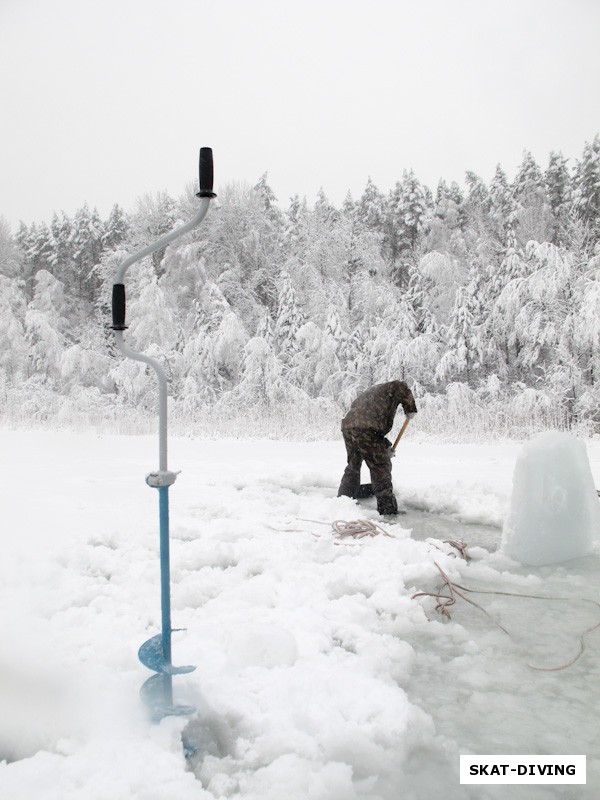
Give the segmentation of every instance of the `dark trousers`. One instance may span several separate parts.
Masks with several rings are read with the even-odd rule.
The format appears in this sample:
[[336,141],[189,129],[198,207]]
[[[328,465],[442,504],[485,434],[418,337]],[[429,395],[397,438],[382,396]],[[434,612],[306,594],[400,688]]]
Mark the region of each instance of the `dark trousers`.
[[373,493],[377,500],[377,508],[380,514],[396,514],[398,510],[396,499],[393,492],[391,472],[391,461],[388,451],[389,443],[382,434],[366,429],[348,429],[342,431],[347,453],[348,462],[342,478],[338,492],[338,496],[348,496],[354,498],[360,497],[360,474],[362,462],[366,463],[370,471]]

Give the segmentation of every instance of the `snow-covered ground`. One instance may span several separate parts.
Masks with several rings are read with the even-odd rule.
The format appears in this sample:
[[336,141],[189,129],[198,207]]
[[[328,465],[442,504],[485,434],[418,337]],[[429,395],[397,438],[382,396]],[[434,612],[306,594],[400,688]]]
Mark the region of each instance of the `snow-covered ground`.
[[[157,726],[146,722],[137,692],[149,673],[137,660],[138,645],[160,630],[157,493],[144,484],[145,474],[157,467],[157,438],[1,430],[0,637],[0,799],[13,800],[375,800],[592,798],[600,793],[600,628],[586,636],[584,654],[566,670],[544,671],[531,668],[564,666],[578,652],[580,634],[600,621],[599,599],[600,553],[543,568],[522,567],[498,551],[520,443],[438,444],[407,434],[394,463],[395,490],[411,510],[395,524],[382,523],[390,535],[337,542],[330,526],[334,520],[378,519],[372,500],[360,505],[335,495],[345,460],[342,442],[208,441],[170,438],[170,468],[183,470],[171,492],[173,626],[186,629],[173,635],[173,663],[198,665],[194,673],[174,677],[175,700],[199,708],[187,734],[199,742],[200,754],[186,764],[180,743],[185,720],[169,717]],[[458,772],[460,754],[587,754],[588,786],[460,786]],[[467,594],[492,616],[458,598],[448,622],[435,612],[433,598],[412,598],[416,592],[436,590],[442,583],[435,561],[458,585],[490,591],[553,596],[562,600],[534,600],[505,595]],[[587,442],[587,450],[596,484],[600,486],[600,442]],[[470,544],[468,561],[442,539],[460,538]]]

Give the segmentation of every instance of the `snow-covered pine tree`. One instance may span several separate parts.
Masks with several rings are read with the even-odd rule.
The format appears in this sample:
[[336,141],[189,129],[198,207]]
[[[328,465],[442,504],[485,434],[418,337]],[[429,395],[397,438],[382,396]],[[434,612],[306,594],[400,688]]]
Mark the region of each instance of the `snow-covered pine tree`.
[[466,208],[468,215],[468,221],[471,221],[474,216],[488,215],[491,204],[491,200],[489,190],[484,181],[475,173],[471,171],[467,171],[465,177],[467,185],[467,195],[465,199]]
[[502,260],[499,265],[491,264],[484,269],[484,273],[487,277],[487,284],[483,287],[488,304],[490,310],[504,288],[511,280],[527,276],[529,270],[526,258],[517,238],[515,230],[518,226],[516,211],[506,220],[506,243]]
[[253,188],[264,208],[266,214],[270,221],[278,226],[282,223],[283,217],[282,213],[277,204],[277,198],[268,183],[268,174],[266,171],[260,178],[258,182]]
[[522,162],[517,171],[513,185],[513,194],[517,203],[516,218],[518,224],[515,229],[520,244],[523,248],[530,241],[548,241],[553,237],[554,220],[548,197],[545,180],[542,171],[529,151],[525,151]]
[[98,295],[99,283],[94,267],[99,263],[102,251],[103,225],[96,209],[91,212],[86,204],[76,212],[73,220],[71,237],[72,255],[72,274],[68,276],[67,286],[71,289],[75,288],[79,297],[91,303],[95,303]]
[[345,375],[341,396],[343,404],[349,406],[352,401],[361,389],[367,389],[367,384],[361,379],[361,366],[365,357],[366,341],[366,336],[362,328],[358,326],[353,326],[350,331],[348,336],[341,349],[339,356],[342,369]]
[[428,189],[422,185],[412,170],[405,170],[401,181],[397,182],[388,199],[388,211],[386,219],[386,243],[389,250],[390,261],[393,266],[394,282],[399,286],[405,286],[408,281],[409,266],[413,259],[419,238],[427,218],[428,210],[432,205],[432,197]]
[[[306,237],[303,249],[298,251],[295,259],[288,259],[286,266],[287,272],[293,275],[299,302],[306,316],[321,328],[325,326],[328,306],[334,293],[340,302],[345,302],[345,294],[352,279],[351,273],[360,269],[363,263],[369,262],[369,268],[377,271],[378,265],[373,258],[373,249],[377,258],[379,251],[379,242],[372,244],[378,235],[368,232],[357,224],[355,219],[350,219],[338,212],[334,214],[328,210],[330,203],[323,194],[320,204],[306,217]],[[358,258],[350,265],[355,253]]]
[[19,251],[17,244],[11,233],[10,227],[8,223],[4,218],[0,216],[0,275],[17,280],[20,278],[22,266],[22,255]]
[[[26,375],[28,350],[25,338],[24,322],[26,307],[25,297],[15,278],[7,276],[0,268],[0,385],[5,386],[12,386],[16,384]],[[0,260],[3,255],[0,251]]]
[[247,276],[246,284],[256,301],[254,313],[258,313],[258,306],[266,304],[273,308],[276,301],[276,291],[274,277],[280,265],[282,245],[284,238],[285,218],[277,203],[277,198],[267,182],[267,174],[265,172],[253,190],[257,203],[254,209],[254,216],[248,233],[242,242],[242,274]]
[[[519,270],[526,271],[523,261],[513,248],[509,248],[499,268],[490,267],[490,295],[491,303],[488,321],[488,337],[486,345],[487,360],[493,363],[491,371],[503,377],[507,377],[513,381],[521,377],[517,366],[522,345],[521,338],[515,331],[516,318],[520,310],[520,304],[523,300],[525,275],[517,276]],[[509,279],[509,268],[515,276]]]
[[128,235],[129,229],[129,223],[128,218],[125,212],[119,205],[115,203],[112,208],[103,230],[102,237],[102,245],[105,250],[115,249],[122,245]]
[[363,193],[356,206],[356,212],[360,223],[367,229],[382,233],[386,215],[386,205],[385,198],[375,184],[370,176],[369,176]]
[[499,296],[494,308],[495,329],[501,332],[506,343],[507,365],[513,378],[531,383],[544,374],[552,364],[565,363],[572,360],[562,336],[562,330],[571,314],[573,270],[572,260],[568,253],[547,242],[539,243],[531,241],[527,247],[526,258],[528,263],[527,274],[509,281]]
[[284,218],[280,213],[266,214],[265,197],[247,185],[224,186],[219,194],[220,200],[219,212],[207,217],[208,224],[200,227],[199,231],[207,246],[204,252],[211,271],[210,277],[214,279],[218,276],[219,285],[228,301],[241,318],[248,321],[248,327],[252,329],[263,305],[267,305],[274,311],[276,304],[275,277],[281,267],[283,250]]
[[473,274],[468,284],[457,289],[446,335],[446,348],[436,369],[436,379],[443,383],[447,383],[455,381],[467,383],[470,387],[474,388],[480,376],[485,346],[482,337],[482,324],[478,317],[481,311],[477,296],[478,284],[477,275]]
[[407,378],[407,362],[405,354],[405,347],[407,342],[412,336],[413,321],[410,316],[410,312],[404,298],[397,289],[389,292],[388,301],[381,309],[380,318],[373,321],[368,331],[369,339],[366,343],[366,349],[377,382]]
[[529,195],[534,195],[541,191],[544,192],[545,188],[544,176],[541,170],[530,151],[525,150],[523,154],[523,159],[517,170],[512,187],[515,199],[521,201]]
[[575,210],[580,219],[587,225],[595,245],[600,239],[600,134],[597,134],[591,143],[585,144],[581,159],[577,161],[573,178],[573,196]]
[[325,336],[320,328],[312,321],[308,321],[298,329],[295,336],[296,348],[290,362],[288,378],[294,385],[313,398],[319,396],[328,378],[332,378],[339,373],[339,365],[333,343]]
[[35,278],[36,273],[41,270],[51,271],[53,250],[51,232],[45,223],[38,224],[33,223],[28,227],[21,221],[17,232],[16,241],[22,255],[21,262],[22,266],[21,277],[24,282],[24,287],[27,298],[32,299],[34,290]]
[[431,305],[429,301],[429,294],[431,286],[430,280],[424,276],[418,265],[414,265],[411,269],[409,276],[408,286],[404,296],[410,310],[413,322],[412,329],[412,335],[415,336],[421,333],[433,333],[437,332],[438,327],[431,309]]
[[46,223],[42,223],[35,227],[35,233],[31,240],[30,247],[30,257],[37,273],[41,268],[52,272],[54,247],[53,246],[53,238],[51,232]]
[[173,314],[162,287],[162,283],[157,277],[151,264],[149,256],[141,262],[139,269],[139,281],[135,292],[131,293],[128,302],[128,320],[129,328],[127,335],[130,345],[133,349],[148,352],[150,348],[159,357],[165,358],[174,350],[177,339],[177,327]]
[[67,393],[71,392],[77,397],[81,389],[93,388],[104,394],[114,394],[116,389],[113,377],[114,362],[111,354],[105,345],[104,330],[99,326],[84,328],[77,341],[66,348],[61,361],[61,367],[62,389]]
[[308,226],[307,219],[309,214],[306,199],[305,197],[302,202],[297,194],[290,199],[290,204],[284,215],[282,237],[282,245],[285,249],[288,258],[296,256],[306,247],[307,239],[308,235],[307,230]]
[[288,400],[291,394],[284,378],[283,367],[265,339],[258,337],[252,337],[244,347],[241,379],[235,388],[221,401],[230,408],[235,408],[238,413],[244,410],[251,410],[260,415],[275,408],[278,408]]
[[33,298],[29,304],[25,316],[25,337],[29,350],[29,376],[38,375],[51,386],[56,385],[61,376],[61,364],[64,353],[68,344],[66,303],[63,285],[49,271],[41,270],[35,275]]
[[19,278],[21,282],[27,299],[31,301],[33,294],[33,282],[34,274],[28,254],[30,236],[29,227],[22,221],[20,221],[15,237],[15,242],[18,249],[20,263]]
[[241,377],[244,353],[244,349],[249,339],[248,333],[237,314],[231,309],[223,318],[212,338],[213,344],[213,352],[217,370],[222,381],[222,391],[226,391],[236,386]]
[[55,212],[52,216],[50,227],[53,243],[53,249],[51,257],[51,273],[66,285],[72,267],[73,255],[73,227],[70,218],[62,211],[60,216]]
[[578,285],[579,302],[573,304],[572,315],[572,341],[581,375],[581,384],[576,412],[580,418],[585,418],[600,422],[600,256],[595,256],[585,268]]
[[467,193],[463,206],[465,217],[465,226],[464,235],[467,253],[466,263],[470,264],[477,262],[482,266],[497,262],[498,258],[499,245],[498,236],[494,229],[494,223],[490,216],[491,200],[488,188],[482,179],[474,173],[470,171],[466,172]]
[[552,243],[561,244],[565,242],[567,223],[572,204],[572,195],[573,191],[572,180],[567,164],[567,159],[559,152],[551,152],[549,158],[549,164],[544,176],[549,204],[554,218],[554,225],[552,237]]
[[[208,275],[206,260],[203,254],[206,245],[202,242],[193,241],[189,236],[167,247],[161,266],[162,276],[159,283],[162,288],[177,330],[176,339],[176,348],[179,353],[195,332],[199,321],[198,305],[206,295],[210,281]],[[218,296],[223,297],[220,290]]]
[[[179,371],[182,397],[185,405],[190,408],[195,404],[199,407],[203,404],[211,405],[217,401],[223,393],[232,389],[240,379],[242,367],[244,348],[249,339],[245,326],[225,297],[216,283],[210,281],[205,288],[197,304],[197,323],[193,332],[188,338],[183,348],[179,365]],[[193,391],[195,397],[190,396]]]
[[501,264],[492,263],[482,267],[476,263],[471,266],[470,273],[472,277],[476,272],[479,276],[475,280],[479,305],[476,316],[482,325],[482,337],[484,344],[484,370],[487,375],[494,374],[504,376],[514,367],[515,356],[509,341],[511,334],[510,326],[505,325],[505,320],[503,316],[502,305],[497,306],[498,300],[507,285],[514,281],[526,277],[530,269],[528,261],[517,240],[515,232],[516,212],[507,220],[506,233],[506,245]]
[[313,215],[318,219],[320,224],[333,228],[339,219],[340,213],[331,202],[321,186],[318,191],[313,210]]
[[264,306],[255,332],[255,336],[264,340],[272,348],[274,344],[274,331],[272,318],[268,308]]
[[352,195],[350,191],[348,191],[343,201],[342,206],[341,213],[345,216],[349,217],[357,213],[357,204],[353,199]]
[[280,274],[278,284],[278,301],[274,329],[276,351],[284,364],[289,364],[297,349],[297,341],[296,336],[298,331],[307,320],[301,307],[289,272],[285,268]]
[[459,286],[464,285],[468,279],[468,269],[459,259],[454,258],[448,254],[435,251],[426,254],[420,259],[418,267],[421,277],[421,295],[428,306],[430,312],[435,319],[438,325],[448,324],[454,303],[455,294]]
[[[135,212],[129,216],[128,249],[134,252],[157,240],[172,230],[177,220],[177,206],[172,197],[165,190],[153,193],[147,193],[137,199]],[[156,250],[150,257],[152,265],[159,276],[161,269],[160,265],[164,256],[164,250]]]
[[[179,332],[171,306],[153,267],[150,257],[145,257],[132,271],[131,280],[128,286],[128,300],[127,321],[129,328],[126,333],[127,344],[135,351],[141,352],[157,360],[165,371],[170,380],[177,376],[179,363],[181,356],[176,347]],[[154,372],[144,364],[127,359],[118,354],[111,368],[110,376],[117,386],[120,395],[129,405],[155,410],[158,396],[156,378]]]
[[331,301],[328,308],[325,329],[325,335],[330,339],[333,344],[336,354],[343,350],[347,337],[342,327],[338,309]]
[[466,258],[466,248],[462,229],[463,225],[464,213],[462,209],[463,198],[459,187],[454,181],[450,188],[442,179],[438,184],[435,202],[425,221],[424,252],[429,252],[435,250],[447,253],[458,258]]
[[507,245],[507,229],[511,220],[514,220],[514,216],[517,209],[517,205],[510,187],[506,174],[499,163],[489,187],[490,207],[490,215],[494,223],[494,227],[500,241],[503,245]]
[[383,274],[385,265],[382,256],[382,233],[367,229],[361,219],[357,203],[353,204],[349,194],[344,205],[343,212],[333,233],[336,243],[340,247],[338,268],[336,272],[331,271],[330,276],[345,293],[350,314],[354,313],[354,292],[357,279],[361,280],[361,272],[367,272],[372,278],[379,272]]

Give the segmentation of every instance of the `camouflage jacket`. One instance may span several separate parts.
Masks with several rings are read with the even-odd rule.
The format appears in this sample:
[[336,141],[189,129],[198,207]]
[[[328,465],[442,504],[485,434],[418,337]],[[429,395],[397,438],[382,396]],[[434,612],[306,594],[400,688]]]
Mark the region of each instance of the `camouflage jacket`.
[[386,435],[392,428],[397,408],[401,404],[406,414],[417,412],[414,396],[404,381],[392,381],[373,386],[361,394],[355,399],[346,415],[342,421],[342,430],[355,429],[368,429]]

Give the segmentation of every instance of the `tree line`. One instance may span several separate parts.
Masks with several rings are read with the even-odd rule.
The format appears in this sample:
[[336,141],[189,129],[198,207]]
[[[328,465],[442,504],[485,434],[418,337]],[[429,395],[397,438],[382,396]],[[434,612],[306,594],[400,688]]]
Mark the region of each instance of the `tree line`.
[[[527,150],[512,182],[499,164],[489,182],[468,171],[463,187],[441,180],[433,192],[407,170],[391,191],[384,195],[370,179],[361,196],[336,207],[321,189],[312,207],[297,195],[282,209],[263,175],[255,186],[233,184],[221,187],[218,201],[200,227],[128,272],[128,344],[158,358],[168,370],[173,416],[185,429],[233,431],[244,418],[247,430],[270,433],[269,420],[279,419],[279,431],[333,433],[352,398],[371,383],[398,378],[408,381],[418,399],[420,428],[450,434],[460,428],[481,435],[518,435],[546,426],[596,431],[600,394],[600,136],[593,138],[572,167],[560,153],[551,153],[543,170]],[[178,200],[161,191],[141,198],[130,213],[115,205],[105,221],[86,205],[72,217],[56,212],[48,223],[21,224],[15,232],[0,224],[0,382],[6,418],[23,420],[148,419],[156,410],[156,381],[142,364],[123,359],[114,349],[109,306],[113,280],[121,260],[193,216],[198,205],[191,187]]]

